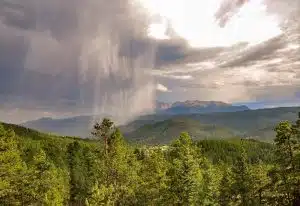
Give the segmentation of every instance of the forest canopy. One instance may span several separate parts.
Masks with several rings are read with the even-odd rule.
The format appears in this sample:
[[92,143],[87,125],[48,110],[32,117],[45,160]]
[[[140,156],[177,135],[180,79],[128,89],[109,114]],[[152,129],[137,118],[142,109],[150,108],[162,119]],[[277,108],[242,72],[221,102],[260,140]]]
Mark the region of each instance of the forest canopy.
[[226,139],[201,140],[195,141],[184,130],[171,144],[154,146],[127,143],[120,131],[110,119],[105,119],[101,122],[96,123],[92,132],[94,139],[81,139],[73,137],[64,137],[41,133],[30,129],[14,125],[0,124],[0,205],[7,205],[162,205],[269,205],[276,206],[295,205],[299,204],[300,190],[300,113],[299,118],[293,123],[285,121],[279,122],[275,129],[276,137],[272,144],[249,139],[238,138]]

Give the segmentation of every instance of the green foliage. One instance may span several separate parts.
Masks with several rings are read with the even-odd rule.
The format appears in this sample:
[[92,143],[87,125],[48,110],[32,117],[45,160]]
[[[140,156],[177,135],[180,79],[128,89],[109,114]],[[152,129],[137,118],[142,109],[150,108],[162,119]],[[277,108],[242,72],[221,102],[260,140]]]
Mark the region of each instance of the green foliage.
[[279,123],[275,130],[277,134],[275,139],[276,151],[276,156],[275,165],[270,172],[270,176],[272,180],[272,190],[278,194],[272,198],[274,204],[281,205],[290,205],[294,202],[298,200],[299,202],[300,194],[300,163],[299,159],[300,151],[300,126],[299,122],[300,118],[300,112],[299,117],[295,124],[285,121]]
[[135,141],[139,141],[143,143],[152,144],[167,144],[173,141],[175,137],[183,131],[188,131],[189,135],[190,135],[195,139],[203,139],[210,138],[208,139],[224,138],[228,138],[234,136],[234,132],[227,128],[219,126],[208,124],[204,124],[198,121],[194,120],[190,118],[177,117],[173,117],[173,118],[166,120],[155,122],[151,124],[146,124],[131,132],[129,132],[125,135],[130,139],[134,139]]
[[253,178],[248,165],[245,152],[243,151],[238,160],[233,166],[232,169],[232,176],[233,182],[231,186],[231,190],[234,198],[233,200],[239,204],[237,205],[255,205],[255,200],[253,197],[253,186],[254,186],[253,182],[254,178]]
[[24,193],[26,196],[26,205],[34,204],[41,205],[52,205],[50,204],[59,205],[64,205],[65,199],[68,195],[69,189],[66,183],[68,183],[64,177],[63,171],[57,168],[51,163],[47,159],[46,155],[44,151],[40,150],[33,158],[30,164],[26,177],[23,181],[24,181]]
[[139,148],[142,150],[136,152],[136,154],[140,163],[140,167],[138,173],[139,178],[140,176],[140,181],[138,185],[136,196],[138,200],[137,205],[164,205],[168,192],[168,187],[167,183],[169,178],[166,175],[171,164],[167,161],[165,152],[160,148],[149,149],[143,148]]
[[225,206],[229,205],[232,199],[232,195],[231,184],[232,186],[231,177],[231,173],[230,169],[225,167],[222,172],[222,177],[219,183],[218,191],[219,193],[218,198],[218,202],[220,206]]
[[14,204],[18,205],[21,203],[18,197],[19,196],[21,187],[20,182],[22,179],[26,170],[26,166],[21,158],[20,152],[18,149],[15,134],[12,130],[6,131],[0,123],[0,202],[3,202],[3,204]]
[[107,154],[109,147],[108,143],[110,140],[109,138],[112,132],[113,128],[113,124],[114,124],[110,119],[106,118],[105,117],[101,123],[102,124],[96,123],[93,128],[92,135],[98,139],[103,139],[104,143],[105,150],[106,154]]
[[272,163],[274,156],[274,146],[271,144],[254,140],[240,139],[230,139],[226,141],[222,140],[201,140],[196,142],[197,146],[201,148],[204,155],[206,156],[211,160],[213,164],[218,164],[225,163],[231,165],[237,161],[243,151],[246,153],[248,161],[252,164],[256,164],[262,161],[266,163]]
[[93,133],[99,139],[95,140],[89,140],[67,137],[62,137],[45,134],[17,126],[9,125],[0,126],[0,205],[74,205],[78,206],[115,205],[176,205],[231,206],[239,205],[243,206],[270,205],[293,205],[300,198],[300,117],[295,124],[286,121],[279,123],[275,129],[276,137],[273,144],[265,143],[250,139],[236,139],[195,140],[187,133],[182,133],[169,144],[164,146],[152,146],[146,145],[134,146],[126,142],[120,130],[113,126],[113,122],[108,119],[104,119],[101,124],[96,124]]
[[83,153],[83,147],[78,141],[74,141],[74,142],[68,145],[68,158],[70,174],[70,199],[72,202],[76,202],[78,204],[83,204],[85,201],[86,192],[89,187],[89,186],[87,182],[87,174],[86,160]]
[[170,204],[189,205],[210,205],[214,203],[212,192],[210,187],[211,181],[207,181],[212,177],[208,169],[210,165],[206,158],[201,155],[201,151],[199,149],[194,143],[191,138],[187,133],[182,133],[179,138],[172,143],[169,152],[169,160],[171,164],[167,174],[168,178],[169,197]]
[[66,171],[56,167],[47,159],[46,154],[41,148],[31,151],[32,156],[26,158],[26,161],[22,160],[21,151],[18,147],[19,142],[12,130],[5,131],[1,125],[0,127],[0,183],[0,202],[6,205],[49,205],[53,204],[58,205],[63,205],[67,198],[69,190],[67,182],[68,176]]

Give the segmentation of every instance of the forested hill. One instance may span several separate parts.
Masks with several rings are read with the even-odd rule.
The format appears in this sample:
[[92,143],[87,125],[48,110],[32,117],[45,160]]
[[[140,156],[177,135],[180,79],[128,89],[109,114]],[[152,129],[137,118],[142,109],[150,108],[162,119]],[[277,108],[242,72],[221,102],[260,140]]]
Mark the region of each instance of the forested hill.
[[190,118],[184,117],[174,117],[169,119],[146,124],[139,127],[131,132],[129,131],[126,132],[126,127],[121,127],[124,131],[125,136],[128,140],[136,142],[140,142],[146,144],[166,144],[171,142],[179,134],[183,131],[187,131],[191,137],[195,140],[206,139],[222,139],[231,138],[235,136],[235,131],[224,127],[218,126],[211,124],[204,124],[199,121]]
[[93,131],[94,139],[82,139],[74,137],[65,137],[42,133],[19,126],[7,124],[0,124],[0,205],[137,205],[272,205],[292,205],[299,199],[300,183],[300,118],[296,123],[280,122],[275,129],[277,135],[273,144],[260,142],[256,140],[236,138],[194,141],[187,133],[177,134],[175,139],[168,145],[151,146],[130,144],[126,142],[121,133],[108,118],[94,125]]
[[[177,115],[159,114],[143,116],[125,125],[120,126],[121,131],[123,132],[126,138],[135,140],[138,139],[144,142],[153,143],[162,143],[171,142],[177,134],[183,131],[189,132],[193,137],[197,139],[221,137],[227,138],[233,135],[243,137],[250,137],[265,141],[272,141],[275,137],[274,128],[279,121],[286,120],[293,121],[297,118],[297,114],[300,110],[300,107],[286,107],[284,108],[275,108],[254,110],[250,110],[235,112],[228,112],[204,114],[185,114]],[[39,130],[40,131],[49,132],[69,136],[79,136],[85,138],[90,136],[90,124],[93,118],[92,116],[80,116],[64,119],[58,119],[44,118],[37,120],[24,123],[23,126]]]
[[169,116],[159,115],[146,116],[136,120],[120,128],[124,131],[125,136],[135,137],[144,138],[140,140],[147,142],[154,143],[161,140],[164,141],[172,141],[172,135],[166,135],[168,134],[181,129],[179,128],[185,128],[182,130],[189,132],[195,139],[202,139],[206,138],[211,139],[216,138],[226,138],[229,136],[239,136],[245,138],[257,139],[261,141],[265,141],[272,142],[276,135],[274,129],[278,122],[285,120],[294,122],[300,109],[299,107],[281,107],[279,108],[275,108],[252,110],[236,112],[203,114],[193,114]]

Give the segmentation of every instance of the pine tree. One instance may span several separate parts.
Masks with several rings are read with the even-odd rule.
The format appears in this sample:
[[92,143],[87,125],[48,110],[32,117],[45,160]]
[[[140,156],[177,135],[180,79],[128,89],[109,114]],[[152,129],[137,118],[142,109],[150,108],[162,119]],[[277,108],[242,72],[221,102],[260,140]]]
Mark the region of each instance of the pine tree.
[[194,205],[201,204],[204,200],[200,198],[200,192],[203,191],[203,174],[200,168],[201,162],[198,158],[197,147],[195,147],[191,138],[187,133],[182,133],[180,136],[171,146],[170,156],[171,160],[171,166],[168,172],[169,181],[168,185],[170,194],[170,204],[189,205]]
[[70,188],[70,201],[73,203],[79,204],[83,204],[84,203],[87,190],[86,185],[86,176],[87,170],[85,166],[85,165],[82,146],[80,145],[78,141],[74,141],[68,145],[68,159],[70,174],[70,182],[69,180]]
[[[94,186],[93,190],[87,200],[91,205],[91,198],[94,203],[99,205],[103,204],[132,205],[136,201],[134,197],[136,189],[138,185],[139,178],[137,174],[137,161],[135,155],[126,143],[119,129],[115,129],[110,135],[107,139],[107,146],[106,157],[102,160],[102,164],[100,170],[101,175],[100,175],[96,185],[96,182]],[[94,197],[98,196],[98,198]]]
[[279,123],[279,124],[275,129],[276,133],[275,144],[277,148],[277,161],[280,162],[281,166],[286,168],[284,169],[294,169],[295,167],[295,150],[297,145],[297,141],[292,124],[287,121],[286,121]]
[[0,201],[5,205],[11,205],[9,204],[17,205],[22,204],[22,192],[21,192],[23,188],[22,181],[26,172],[26,164],[22,161],[20,151],[19,151],[17,142],[14,131],[10,130],[6,131],[0,123]]
[[230,175],[230,170],[226,167],[223,172],[221,180],[219,186],[219,194],[218,201],[220,206],[228,206],[232,199],[231,182],[231,177],[230,179],[231,173]]
[[162,205],[166,202],[167,190],[167,183],[168,179],[166,174],[170,166],[168,162],[165,157],[165,152],[160,148],[145,148],[138,154],[143,154],[143,159],[140,160],[141,165],[138,174],[141,178],[138,187],[136,196],[138,200],[137,205]]
[[273,190],[277,192],[277,195],[274,201],[278,204],[283,205],[290,205],[299,198],[300,194],[300,163],[299,165],[300,145],[299,131],[300,129],[300,112],[299,114],[299,118],[294,125],[287,121],[280,122],[275,129],[276,133],[275,143],[276,147],[276,164],[274,168],[270,172],[270,176],[272,179]]
[[247,157],[244,149],[242,147],[242,152],[235,163],[233,164],[232,171],[232,178],[233,182],[231,186],[232,196],[233,194],[233,199],[238,205],[247,206],[251,205],[255,205],[254,191],[253,178],[252,174],[251,174],[247,160]]
[[101,123],[102,124],[97,123],[94,125],[92,133],[96,138],[100,140],[101,138],[104,142],[104,146],[106,156],[108,153],[109,146],[108,144],[110,135],[113,133],[114,128],[114,124],[110,119],[106,118],[104,118]]
[[54,166],[51,162],[47,159],[46,154],[43,150],[39,150],[33,158],[31,163],[30,163],[26,179],[24,183],[26,187],[23,192],[26,196],[26,200],[25,205],[64,205],[68,198],[68,193],[69,189],[66,185],[67,181],[64,180],[64,176],[62,171]]

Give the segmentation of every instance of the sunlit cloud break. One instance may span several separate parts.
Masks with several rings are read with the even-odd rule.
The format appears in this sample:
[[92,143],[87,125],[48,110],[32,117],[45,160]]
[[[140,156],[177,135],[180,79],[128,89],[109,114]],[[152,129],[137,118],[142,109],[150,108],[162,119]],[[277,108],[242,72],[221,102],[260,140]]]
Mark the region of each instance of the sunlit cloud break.
[[167,39],[172,37],[167,35],[167,30],[170,25],[176,34],[188,42],[191,47],[206,47],[231,46],[240,42],[246,42],[250,44],[257,44],[272,38],[281,34],[282,32],[279,25],[280,21],[279,17],[269,13],[268,13],[264,0],[251,0],[247,1],[239,8],[237,12],[233,14],[223,27],[219,23],[216,17],[216,14],[222,4],[234,4],[235,1],[209,0],[210,1],[188,0],[139,0],[149,12],[149,15],[161,17],[161,24],[157,23],[157,20],[149,25],[149,36],[158,39]]
[[158,83],[156,89],[161,92],[171,92],[167,87],[163,85]]

